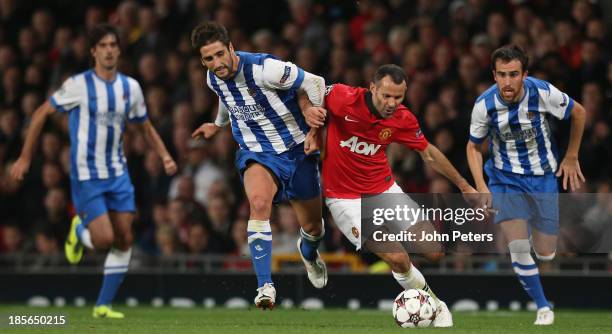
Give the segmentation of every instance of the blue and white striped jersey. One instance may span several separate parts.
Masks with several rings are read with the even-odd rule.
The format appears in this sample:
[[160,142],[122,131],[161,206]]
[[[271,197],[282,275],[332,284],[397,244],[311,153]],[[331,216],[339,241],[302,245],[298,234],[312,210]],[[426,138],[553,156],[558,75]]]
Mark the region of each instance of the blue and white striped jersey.
[[222,80],[215,76],[213,72],[208,71],[207,84],[217,95],[229,112],[233,136],[242,149],[257,152],[269,152],[280,154],[302,143],[308,130],[305,120],[298,105],[296,91],[301,85],[304,79],[304,71],[291,63],[277,60],[272,55],[243,52],[236,52],[240,59],[237,72],[233,78],[228,80]]
[[107,81],[97,76],[92,69],[68,78],[60,88],[50,98],[50,103],[60,112],[68,112],[71,148],[71,177],[81,181],[85,180],[104,179],[120,176],[127,170],[126,161],[122,147],[126,119],[131,122],[141,122],[147,120],[147,111],[141,87],[135,79],[118,73],[113,81]]
[[499,94],[497,85],[493,85],[478,98],[472,111],[470,131],[470,140],[475,143],[481,143],[488,135],[490,139],[490,149],[492,162],[497,169],[524,175],[542,175],[555,172],[558,165],[556,148],[547,119],[549,114],[559,119],[568,119],[575,102],[568,95],[560,91],[548,82],[528,76],[524,82],[525,95],[520,102],[513,104],[506,104]]

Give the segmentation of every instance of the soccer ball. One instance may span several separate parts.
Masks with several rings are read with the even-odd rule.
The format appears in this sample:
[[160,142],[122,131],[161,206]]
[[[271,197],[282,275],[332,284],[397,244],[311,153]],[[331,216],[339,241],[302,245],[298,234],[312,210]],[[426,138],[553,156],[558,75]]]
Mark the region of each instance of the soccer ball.
[[437,309],[436,303],[428,293],[419,289],[411,289],[403,291],[395,298],[392,310],[393,316],[397,324],[404,328],[427,327],[432,323],[435,318]]

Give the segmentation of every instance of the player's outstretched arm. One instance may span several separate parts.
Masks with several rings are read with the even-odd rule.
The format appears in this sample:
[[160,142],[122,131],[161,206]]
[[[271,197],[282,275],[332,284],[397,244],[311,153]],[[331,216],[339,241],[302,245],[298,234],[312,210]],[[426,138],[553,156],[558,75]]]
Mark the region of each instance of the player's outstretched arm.
[[470,140],[467,145],[466,150],[468,164],[478,192],[484,194],[484,197],[480,199],[481,202],[479,206],[483,206],[486,208],[492,208],[492,197],[489,190],[484,178],[483,169],[483,148],[485,144],[484,142],[480,143],[476,143]]
[[466,181],[441,151],[431,144],[428,144],[425,150],[419,152],[424,161],[427,163],[438,172],[446,177],[458,187],[463,194],[464,199],[473,207],[481,207],[487,210],[490,206],[490,201],[488,198],[481,195]]
[[141,123],[139,123],[139,127],[143,133],[148,143],[155,151],[159,155],[163,162],[164,169],[167,175],[174,175],[177,171],[177,166],[175,162],[167,150],[167,149],[161,138],[153,126],[150,120],[146,119]]
[[484,143],[475,143],[469,140],[466,148],[466,152],[468,164],[477,189],[480,192],[488,194],[489,190],[484,178],[483,169],[484,164],[483,161],[483,151]]
[[583,134],[585,124],[586,112],[583,106],[577,102],[575,102],[571,111],[571,121],[570,136],[567,151],[562,161],[556,174],[557,177],[563,176],[563,189],[567,190],[568,181],[572,191],[579,189],[582,183],[586,181],[581,171],[578,156],[579,149]]
[[443,153],[432,144],[428,144],[425,150],[418,152],[426,163],[427,163],[438,172],[446,177],[458,187],[462,193],[478,193],[460,174]]
[[55,112],[56,110],[47,100],[34,112],[25,140],[21,153],[17,161],[13,165],[10,172],[11,176],[15,179],[21,181],[29,169],[34,150],[34,146],[37,141],[43,126],[48,116]]

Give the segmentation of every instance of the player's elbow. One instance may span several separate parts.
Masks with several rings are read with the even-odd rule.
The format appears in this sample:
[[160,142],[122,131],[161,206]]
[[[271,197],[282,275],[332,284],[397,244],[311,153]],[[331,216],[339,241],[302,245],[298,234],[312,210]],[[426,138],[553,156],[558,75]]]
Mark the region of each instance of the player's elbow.
[[435,162],[434,153],[434,151],[437,149],[432,144],[428,144],[428,146],[423,150],[418,152],[424,161],[424,162],[428,163],[432,163]]
[[304,72],[304,80],[302,84],[302,86],[307,85],[311,85],[317,88],[322,91],[324,91],[325,87],[325,79],[322,77],[308,72]]
[[576,102],[575,102],[574,106],[572,109],[571,113],[571,117],[574,119],[585,119],[586,115],[586,111],[585,109],[580,103]]
[[55,109],[48,100],[41,105],[41,106],[36,109],[33,115],[34,118],[40,118],[44,119],[55,111]]
[[309,98],[313,105],[319,106],[323,106],[323,98],[325,94],[325,80],[321,77],[305,71],[303,82],[299,88],[307,92]]

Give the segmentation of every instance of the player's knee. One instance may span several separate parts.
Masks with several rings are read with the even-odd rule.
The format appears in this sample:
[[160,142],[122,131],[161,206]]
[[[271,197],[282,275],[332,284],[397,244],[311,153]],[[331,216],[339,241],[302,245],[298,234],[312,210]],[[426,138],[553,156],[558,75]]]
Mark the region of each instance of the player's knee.
[[114,240],[114,236],[112,231],[108,231],[110,232],[100,233],[94,236],[92,236],[92,241],[96,249],[101,250],[106,250],[110,248],[113,244]]
[[256,195],[249,199],[249,201],[251,213],[262,214],[269,214],[271,210],[272,205],[272,201],[264,196],[262,196]]
[[388,253],[385,260],[391,268],[392,271],[400,273],[408,272],[410,270],[411,266],[410,260],[407,254],[403,253]]
[[547,252],[539,253],[538,252],[534,250],[534,252],[537,258],[541,261],[552,261],[554,258],[556,254],[556,252],[555,251],[551,252]]
[[531,245],[528,239],[518,239],[510,242],[509,241],[508,248],[510,252],[510,253],[521,254],[527,253],[528,255],[531,251]]
[[442,258],[444,255],[444,253],[442,252],[433,252],[429,253],[424,253],[423,255],[428,261],[433,262],[439,262]]

